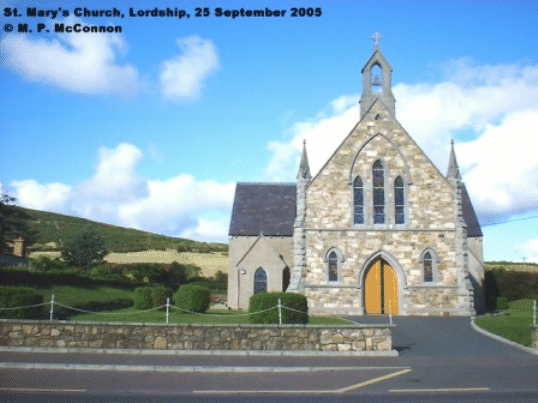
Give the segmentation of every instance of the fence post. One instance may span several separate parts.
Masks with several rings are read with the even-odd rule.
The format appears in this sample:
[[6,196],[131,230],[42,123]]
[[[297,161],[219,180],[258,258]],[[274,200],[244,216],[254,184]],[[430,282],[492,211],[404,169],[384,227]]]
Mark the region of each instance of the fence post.
[[537,306],[537,302],[538,301],[534,300],[533,307],[533,325],[536,326],[536,320]]
[[54,300],[55,296],[53,293],[51,297],[51,303],[50,301],[51,306],[50,311],[50,316],[49,318],[52,322],[53,319],[54,307]]
[[282,321],[281,306],[282,308],[281,303],[281,299],[278,299],[278,307],[279,321],[279,325],[282,325]]
[[532,311],[532,323],[535,327],[536,325],[536,300],[534,300],[534,305]]
[[169,311],[170,303],[170,299],[168,296],[166,304],[166,322],[168,325],[169,321]]

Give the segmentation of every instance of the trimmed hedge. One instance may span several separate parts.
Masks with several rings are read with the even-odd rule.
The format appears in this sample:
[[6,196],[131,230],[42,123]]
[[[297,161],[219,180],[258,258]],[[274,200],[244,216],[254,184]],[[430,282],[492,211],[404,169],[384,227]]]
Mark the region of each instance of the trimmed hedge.
[[210,302],[210,291],[208,288],[195,284],[185,284],[180,287],[178,291],[174,295],[174,301],[177,306],[186,310],[198,313],[204,313],[209,308]]
[[[21,287],[0,287],[0,308],[7,308],[29,306],[43,303],[44,298],[33,289]],[[43,306],[29,308],[12,310],[4,310],[0,309],[0,318],[9,319],[42,319],[44,310]]]
[[505,297],[509,302],[521,299],[538,299],[538,273],[508,270],[500,268],[496,269],[485,271],[485,277],[484,284],[486,300],[486,308],[491,311],[497,309],[497,297]]
[[[251,313],[262,311],[271,308],[277,307],[279,298],[281,301],[281,306],[293,309],[291,310],[281,308],[282,324],[308,324],[308,309],[307,300],[305,296],[301,294],[278,292],[271,293],[261,293],[255,294],[250,298],[249,311]],[[254,324],[279,324],[279,313],[277,308],[267,311],[250,315],[250,322]]]
[[96,286],[100,285],[133,290],[137,285],[122,280],[94,279],[81,275],[77,270],[67,270],[57,271],[53,270],[45,272],[33,272],[25,269],[5,268],[0,268],[0,277],[2,285],[26,285],[38,287],[48,287],[58,285],[66,285],[80,287],[87,285]]
[[154,308],[165,305],[168,298],[172,296],[172,290],[165,286],[161,284],[158,284],[150,286],[139,287],[134,290],[134,304],[135,308],[140,309],[147,309]]

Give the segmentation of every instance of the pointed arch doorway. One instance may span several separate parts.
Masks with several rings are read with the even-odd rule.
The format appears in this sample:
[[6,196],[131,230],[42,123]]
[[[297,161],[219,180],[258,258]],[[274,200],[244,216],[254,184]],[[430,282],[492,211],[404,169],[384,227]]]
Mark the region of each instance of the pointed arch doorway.
[[364,276],[364,308],[366,314],[391,314],[396,315],[399,313],[398,282],[394,269],[382,258],[378,258],[371,263]]

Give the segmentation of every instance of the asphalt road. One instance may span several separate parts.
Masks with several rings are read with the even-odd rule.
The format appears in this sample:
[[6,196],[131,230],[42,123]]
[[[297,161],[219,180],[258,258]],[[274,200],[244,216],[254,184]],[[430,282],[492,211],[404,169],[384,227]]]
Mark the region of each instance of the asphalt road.
[[[27,353],[0,350],[0,394],[1,401],[97,401],[101,402],[130,401],[219,401],[282,401],[291,402],[314,401],[356,401],[359,396],[362,401],[396,401],[400,402],[425,401],[457,401],[492,402],[501,401],[538,402],[538,357],[486,337],[471,329],[468,318],[436,318],[396,317],[393,343],[400,353],[397,358],[336,357],[183,356],[106,354],[86,353],[73,354]],[[53,369],[23,369],[15,366],[30,363],[62,365]],[[191,366],[206,367],[200,372],[176,372]],[[368,322],[387,323],[387,317],[368,317]],[[115,365],[103,370],[88,365]],[[365,318],[356,318],[359,323],[365,323]],[[72,367],[76,364],[83,364],[78,370]],[[214,372],[227,368],[233,369],[225,372]]]

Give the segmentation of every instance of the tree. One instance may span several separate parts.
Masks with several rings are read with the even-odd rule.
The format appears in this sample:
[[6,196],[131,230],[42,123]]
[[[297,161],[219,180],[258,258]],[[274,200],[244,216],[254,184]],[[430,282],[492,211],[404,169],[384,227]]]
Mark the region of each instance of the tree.
[[104,257],[108,252],[105,246],[104,240],[98,232],[90,226],[84,229],[81,233],[77,235],[67,247],[63,249],[62,254],[63,259],[70,265],[80,267],[85,269],[89,269],[96,265],[100,264],[104,262]]
[[7,249],[7,243],[11,241],[19,236],[23,237],[27,246],[32,244],[35,240],[36,232],[30,228],[28,223],[31,218],[23,209],[12,204],[16,201],[16,198],[9,195],[5,189],[0,186],[0,253],[4,253]]

